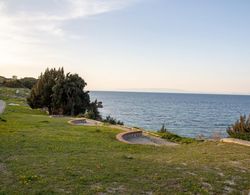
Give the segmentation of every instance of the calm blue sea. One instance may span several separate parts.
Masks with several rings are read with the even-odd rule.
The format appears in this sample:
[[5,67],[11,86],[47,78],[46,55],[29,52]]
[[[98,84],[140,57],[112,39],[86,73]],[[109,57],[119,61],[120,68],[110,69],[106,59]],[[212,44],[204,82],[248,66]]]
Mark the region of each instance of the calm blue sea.
[[126,126],[141,127],[150,130],[158,131],[163,123],[169,130],[180,135],[191,137],[196,137],[201,134],[209,138],[214,133],[220,133],[222,137],[227,136],[226,131],[227,127],[238,119],[241,114],[250,114],[250,96],[228,95],[215,95],[193,94],[154,93],[119,92],[90,92],[91,99],[97,99],[103,103],[104,108],[100,109],[101,113],[104,117],[110,115],[124,122]]

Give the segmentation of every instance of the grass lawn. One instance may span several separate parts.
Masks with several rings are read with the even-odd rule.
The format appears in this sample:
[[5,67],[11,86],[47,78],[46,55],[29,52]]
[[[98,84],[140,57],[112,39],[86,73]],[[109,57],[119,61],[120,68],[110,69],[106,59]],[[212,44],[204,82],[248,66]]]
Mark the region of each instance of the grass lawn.
[[223,194],[248,194],[250,187],[250,148],[244,146],[214,142],[207,142],[184,144],[177,147],[161,147],[137,145],[128,145],[118,142],[114,137],[121,131],[105,127],[92,127],[72,126],[67,123],[68,118],[50,118],[44,113],[38,110],[32,110],[26,106],[23,95],[11,95],[11,90],[5,97],[4,89],[0,89],[0,97],[8,102],[18,102],[21,106],[8,106],[2,116],[7,122],[0,122],[0,194],[64,194],[68,193],[79,194],[176,194]]

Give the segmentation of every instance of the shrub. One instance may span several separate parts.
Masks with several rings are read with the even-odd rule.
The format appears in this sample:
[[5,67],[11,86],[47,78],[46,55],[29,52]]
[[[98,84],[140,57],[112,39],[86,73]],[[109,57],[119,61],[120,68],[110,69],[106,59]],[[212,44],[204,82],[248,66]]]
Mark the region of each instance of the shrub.
[[19,80],[25,88],[32,89],[32,87],[36,84],[37,80],[37,79],[30,77],[27,77],[23,78]]
[[24,86],[21,81],[17,80],[7,80],[3,82],[3,86],[11,88],[24,88]]
[[102,119],[102,117],[98,109],[101,108],[103,108],[102,102],[99,102],[96,100],[90,103],[87,111],[85,115],[85,117],[90,119],[97,120],[101,121]]
[[88,110],[84,116],[85,117],[89,119],[91,119],[95,120],[96,118],[96,117],[95,113],[91,110],[89,110],[89,112]]
[[20,79],[9,79],[2,77],[0,77],[0,84],[5,87],[14,88],[26,88],[30,89],[34,86],[37,81],[37,79],[31,77],[27,77]]
[[247,118],[246,115],[241,115],[239,120],[238,120],[233,124],[229,127],[228,126],[227,132],[231,138],[236,138],[245,140],[249,140],[250,142],[250,114]]
[[108,123],[114,125],[124,125],[124,123],[122,121],[118,120],[117,120],[114,118],[110,116],[107,116],[103,121],[103,122]]
[[157,132],[162,133],[166,133],[167,131],[166,127],[165,129],[165,124],[162,124],[162,126],[160,130]]

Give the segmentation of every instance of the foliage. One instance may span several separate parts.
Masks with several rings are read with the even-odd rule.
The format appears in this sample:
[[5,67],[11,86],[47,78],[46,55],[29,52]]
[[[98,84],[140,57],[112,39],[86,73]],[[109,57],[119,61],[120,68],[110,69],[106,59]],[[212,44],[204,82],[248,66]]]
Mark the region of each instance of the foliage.
[[165,129],[165,124],[162,124],[162,126],[160,130],[157,132],[162,133],[166,133],[167,131],[166,127]]
[[30,95],[27,100],[29,105],[33,108],[47,108],[50,114],[77,115],[81,113],[85,113],[88,110],[97,112],[99,107],[95,107],[95,103],[90,103],[89,93],[87,90],[85,93],[84,89],[87,84],[83,79],[76,74],[72,74],[68,73],[65,76],[63,68],[59,68],[58,70],[54,69],[48,69],[43,73],[42,73],[37,82],[32,89]]
[[196,142],[198,141],[192,138],[183,137],[176,134],[172,133],[166,129],[164,123],[161,128],[157,133],[164,139],[166,139],[173,142],[180,143],[187,143],[185,144],[192,143]]
[[247,118],[245,114],[244,116],[241,115],[239,120],[238,120],[233,124],[229,127],[228,126],[227,133],[228,133],[230,137],[235,138],[246,140],[249,140],[250,142],[250,114]]
[[30,77],[25,77],[21,79],[18,80],[22,83],[22,84],[24,88],[32,89],[32,87],[36,84],[37,80],[36,78]]
[[23,88],[24,87],[21,81],[19,80],[6,80],[1,84],[5,87],[14,88]]
[[106,117],[103,121],[103,122],[108,123],[114,125],[123,125],[125,124],[121,121],[119,120],[117,120],[109,115],[109,116]]
[[97,120],[102,120],[102,118],[98,109],[98,108],[102,108],[103,106],[102,107],[102,102],[98,102],[96,99],[95,101],[90,103],[88,109],[88,110],[85,115],[85,117],[90,119]]
[[87,85],[84,80],[76,74],[72,74],[68,73],[65,77],[61,77],[56,83],[56,84],[53,88],[52,103],[53,101],[53,113],[60,114],[71,115],[71,116],[80,114],[81,113],[85,113],[87,109],[89,106],[90,100],[88,92],[84,92],[83,88],[84,89],[86,85]]
[[31,108],[44,108],[44,107],[48,108],[49,113],[52,114],[53,114],[53,104],[52,100],[53,94],[53,88],[56,84],[57,81],[61,81],[64,76],[64,70],[59,68],[57,71],[54,67],[54,69],[49,69],[47,68],[45,72],[41,74],[37,82],[33,87],[30,95],[27,99],[28,103],[29,104]]
[[1,78],[1,83],[0,81],[1,86],[12,88],[26,88],[30,89],[34,86],[37,81],[37,79],[30,77],[25,77],[21,79],[9,79],[2,77]]

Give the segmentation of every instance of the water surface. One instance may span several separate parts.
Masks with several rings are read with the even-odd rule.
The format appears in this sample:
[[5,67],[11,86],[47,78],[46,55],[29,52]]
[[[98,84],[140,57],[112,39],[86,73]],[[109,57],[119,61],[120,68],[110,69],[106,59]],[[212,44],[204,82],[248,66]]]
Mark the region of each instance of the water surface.
[[104,117],[110,115],[124,122],[126,125],[140,127],[150,130],[159,130],[163,122],[169,130],[183,136],[196,137],[201,134],[209,138],[214,132],[219,132],[222,136],[226,136],[226,130],[229,125],[233,123],[239,118],[240,114],[244,114],[248,115],[250,112],[250,96],[230,95],[216,95],[194,94],[155,93],[120,92],[90,92],[91,99],[97,99],[103,102],[104,109],[100,109],[101,113]]

